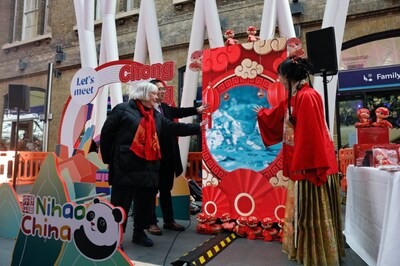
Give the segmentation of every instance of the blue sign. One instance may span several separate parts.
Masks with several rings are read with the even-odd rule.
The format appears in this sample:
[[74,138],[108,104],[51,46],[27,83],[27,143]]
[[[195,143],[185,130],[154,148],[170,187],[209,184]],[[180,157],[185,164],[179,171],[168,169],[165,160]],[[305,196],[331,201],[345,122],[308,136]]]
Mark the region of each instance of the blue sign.
[[400,86],[400,65],[390,67],[374,68],[369,68],[357,70],[341,71],[340,70],[338,80],[339,91],[344,91],[366,89],[368,89],[394,87]]

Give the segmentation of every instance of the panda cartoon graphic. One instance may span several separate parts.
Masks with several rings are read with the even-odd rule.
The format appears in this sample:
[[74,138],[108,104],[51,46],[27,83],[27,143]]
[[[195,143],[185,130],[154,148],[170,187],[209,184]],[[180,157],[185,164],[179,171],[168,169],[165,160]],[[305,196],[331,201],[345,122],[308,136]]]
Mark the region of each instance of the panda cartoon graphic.
[[74,243],[78,250],[86,257],[93,260],[105,260],[113,254],[119,245],[121,238],[120,234],[121,225],[125,219],[124,211],[118,207],[114,207],[102,201],[98,198],[94,198],[92,203],[87,209],[85,219],[82,220],[82,225],[74,231]]

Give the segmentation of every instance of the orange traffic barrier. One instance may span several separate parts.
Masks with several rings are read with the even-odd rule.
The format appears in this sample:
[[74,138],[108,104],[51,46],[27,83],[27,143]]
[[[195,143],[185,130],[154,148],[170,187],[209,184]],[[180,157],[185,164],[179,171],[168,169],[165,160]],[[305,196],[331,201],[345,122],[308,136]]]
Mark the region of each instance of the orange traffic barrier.
[[344,148],[339,150],[339,167],[341,172],[343,176],[341,180],[341,187],[342,191],[346,192],[347,190],[347,182],[346,175],[347,167],[349,164],[353,164],[354,166],[354,157],[353,148]]
[[202,180],[201,176],[198,176],[201,174],[202,166],[202,152],[189,152],[188,155],[188,164],[186,172],[186,177],[187,179],[191,179],[197,183],[201,188],[202,185]]
[[[18,163],[18,169],[16,179],[16,185],[24,185],[33,184],[35,181],[39,172],[40,168],[46,157],[48,153],[46,152],[28,152],[22,151],[17,153],[19,158]],[[0,177],[7,177],[10,183],[13,183],[14,169],[14,163],[15,151],[7,151],[5,152],[0,152]]]

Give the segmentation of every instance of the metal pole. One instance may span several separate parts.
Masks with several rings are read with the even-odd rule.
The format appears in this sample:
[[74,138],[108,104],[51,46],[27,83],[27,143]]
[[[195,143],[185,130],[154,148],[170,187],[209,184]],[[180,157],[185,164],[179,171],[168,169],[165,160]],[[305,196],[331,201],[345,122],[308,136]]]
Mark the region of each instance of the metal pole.
[[325,117],[328,128],[329,130],[329,108],[328,93],[327,76],[327,74],[325,70],[323,72],[323,80],[324,94],[325,112]]
[[337,139],[337,143],[338,151],[341,147],[342,148],[341,134],[340,127],[341,129],[340,122],[340,116],[339,105],[340,99],[337,92],[337,98],[335,102],[336,110],[336,121]]
[[53,71],[53,63],[49,63],[48,68],[48,78],[47,82],[46,99],[44,117],[44,123],[43,144],[43,151],[47,152],[48,150],[48,143],[49,127],[49,123],[52,119],[52,114],[48,111],[50,110],[51,98],[52,85]]
[[19,129],[19,125],[20,109],[21,108],[17,107],[17,116],[16,127],[15,145],[15,150],[13,174],[13,187],[15,191],[16,189],[16,182],[18,171],[19,166],[18,149],[18,145],[19,135],[18,137]]

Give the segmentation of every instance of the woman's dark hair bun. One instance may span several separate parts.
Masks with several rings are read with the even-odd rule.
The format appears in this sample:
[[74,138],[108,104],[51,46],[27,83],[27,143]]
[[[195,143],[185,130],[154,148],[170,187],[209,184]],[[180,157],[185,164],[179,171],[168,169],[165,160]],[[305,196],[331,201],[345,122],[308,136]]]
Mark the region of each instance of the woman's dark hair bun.
[[297,81],[303,80],[304,79],[308,77],[310,72],[312,68],[312,64],[310,60],[306,58],[296,57],[298,56],[293,56],[288,58],[281,63],[278,68],[278,73],[283,76],[286,76],[288,80]]

